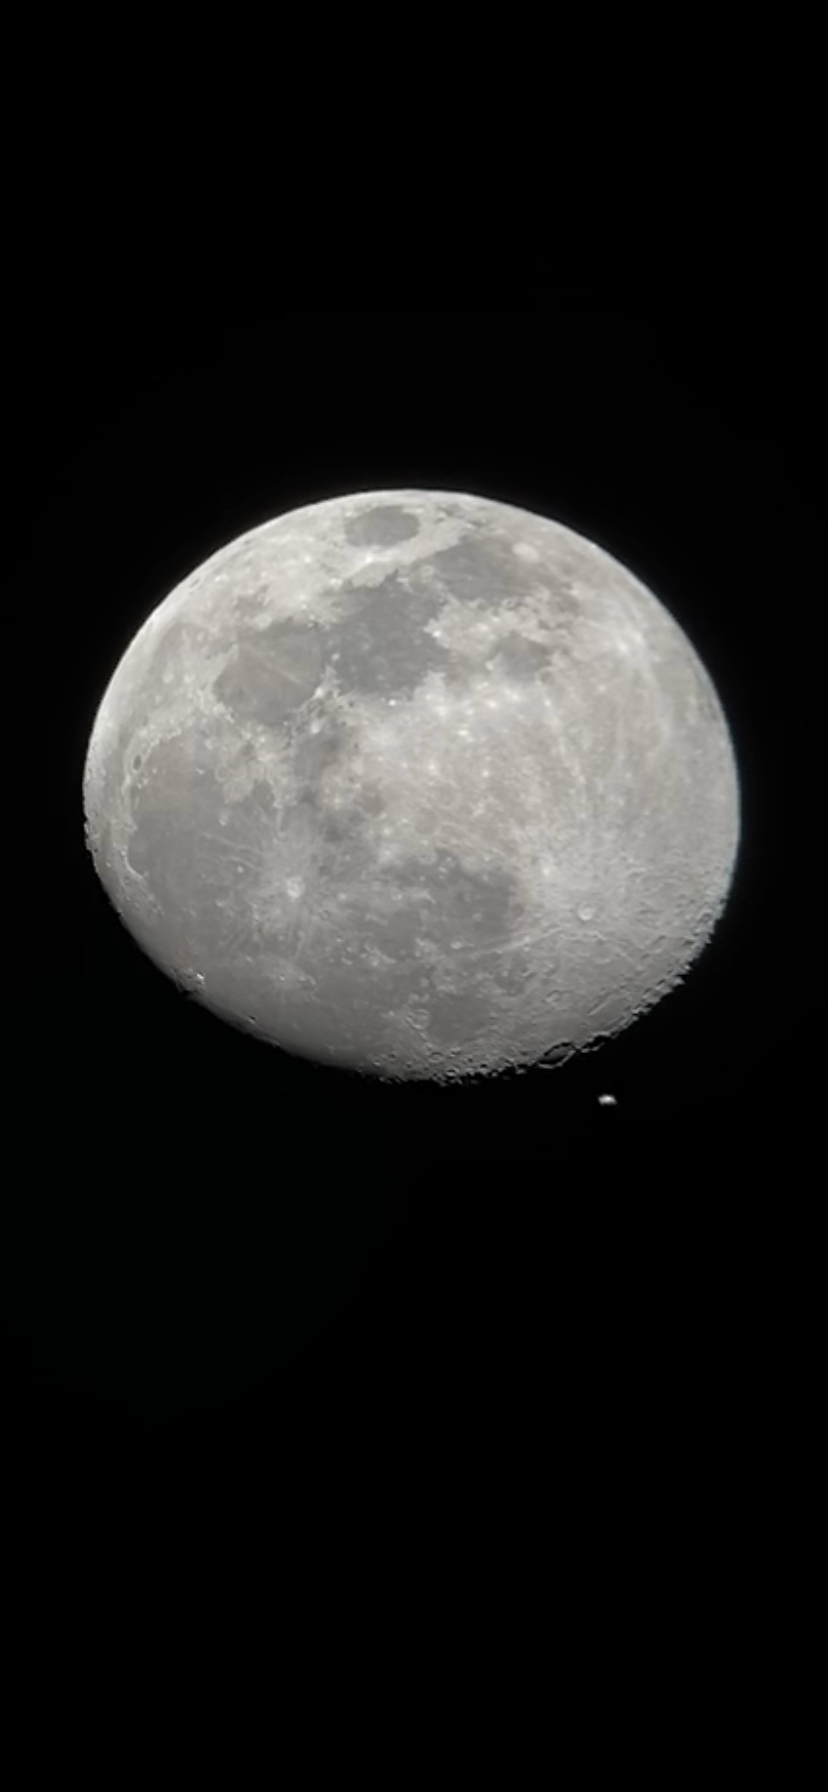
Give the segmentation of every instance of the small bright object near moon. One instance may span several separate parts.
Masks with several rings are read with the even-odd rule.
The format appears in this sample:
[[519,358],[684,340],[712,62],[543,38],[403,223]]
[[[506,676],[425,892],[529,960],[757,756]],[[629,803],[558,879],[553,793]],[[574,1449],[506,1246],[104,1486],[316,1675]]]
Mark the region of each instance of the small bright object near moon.
[[296,1054],[381,1075],[443,1079],[543,1061],[552,1064],[622,1029],[675,986],[705,945],[727,900],[739,844],[739,788],[732,742],[716,692],[691,643],[656,597],[605,551],[552,520],[466,493],[405,490],[340,497],[280,516],[223,547],[179,585],[149,616],[115,668],[94,722],[83,776],[87,839],[99,877],[126,926],[157,965],[216,1014]]

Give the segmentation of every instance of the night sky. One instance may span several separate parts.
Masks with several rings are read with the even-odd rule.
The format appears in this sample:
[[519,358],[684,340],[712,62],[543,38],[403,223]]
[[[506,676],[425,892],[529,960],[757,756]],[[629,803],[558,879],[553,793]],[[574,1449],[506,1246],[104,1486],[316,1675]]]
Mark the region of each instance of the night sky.
[[[766,1264],[775,1203],[800,1199],[809,1178],[802,1132],[810,1109],[819,991],[813,935],[820,925],[806,849],[816,810],[805,684],[817,650],[818,577],[799,573],[802,545],[815,530],[795,421],[802,370],[750,355],[736,317],[661,316],[542,291],[516,311],[276,312],[268,325],[145,332],[109,321],[26,335],[10,380],[19,447],[11,496],[26,533],[20,577],[30,644],[15,669],[25,686],[37,655],[36,696],[23,707],[27,789],[38,814],[22,892],[29,972],[11,1051],[27,1117],[10,1189],[10,1249],[5,1258],[7,1383],[19,1415],[85,1413],[94,1424],[179,1422],[185,1408],[234,1424],[310,1388],[332,1413],[356,1385],[367,1409],[394,1399],[431,1400],[444,1416],[459,1388],[521,1369],[519,1404],[528,1413],[553,1355],[568,1347],[582,1367],[614,1339],[637,1361],[676,1353],[704,1307],[710,1335],[724,1336],[730,1297],[756,1255]],[[537,1071],[467,1088],[383,1088],[286,1058],[227,1028],[183,997],[140,955],[105,899],[84,846],[80,783],[88,734],[107,679],[142,619],[181,578],[223,543],[280,511],[355,488],[399,486],[472,490],[554,516],[606,547],[660,597],[691,638],[715,684],[731,727],[742,782],[743,836],[731,898],[711,944],[684,984],[608,1048],[552,1074]]]

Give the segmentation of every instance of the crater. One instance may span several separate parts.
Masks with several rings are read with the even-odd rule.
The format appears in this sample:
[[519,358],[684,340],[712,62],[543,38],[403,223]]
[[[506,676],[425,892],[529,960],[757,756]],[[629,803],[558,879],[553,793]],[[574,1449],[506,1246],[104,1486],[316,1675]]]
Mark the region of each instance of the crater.
[[390,547],[418,536],[421,524],[413,514],[400,506],[387,505],[365,510],[344,523],[344,533],[350,544],[357,546]]

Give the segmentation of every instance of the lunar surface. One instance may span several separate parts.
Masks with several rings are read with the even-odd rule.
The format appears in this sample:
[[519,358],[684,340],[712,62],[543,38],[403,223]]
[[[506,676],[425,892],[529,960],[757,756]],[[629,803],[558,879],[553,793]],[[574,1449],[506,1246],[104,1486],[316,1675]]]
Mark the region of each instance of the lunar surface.
[[223,547],[158,604],[128,647],[105,690],[90,738],[84,777],[87,842],[103,885],[126,926],[157,965],[221,1017],[296,1055],[384,1076],[446,1078],[564,1059],[625,1027],[672,988],[703,948],[727,899],[739,844],[739,785],[730,734],[714,687],[690,642],[659,601],[607,552],[548,518],[459,492],[403,490],[343,496],[282,515]]

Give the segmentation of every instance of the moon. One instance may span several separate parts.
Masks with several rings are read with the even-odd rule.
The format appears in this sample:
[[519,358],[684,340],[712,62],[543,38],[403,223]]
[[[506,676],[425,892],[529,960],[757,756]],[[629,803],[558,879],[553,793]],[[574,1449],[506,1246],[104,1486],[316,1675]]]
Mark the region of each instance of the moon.
[[715,688],[690,641],[659,600],[607,551],[550,518],[470,493],[400,490],[350,493],[280,515],[219,549],[151,612],[116,666],[94,720],[82,780],[87,844],[104,890],[149,959],[220,1017],[295,1055],[383,1077],[448,1079],[564,1060],[622,1030],[679,983],[708,940],[728,898],[739,846],[739,780],[730,733]]

